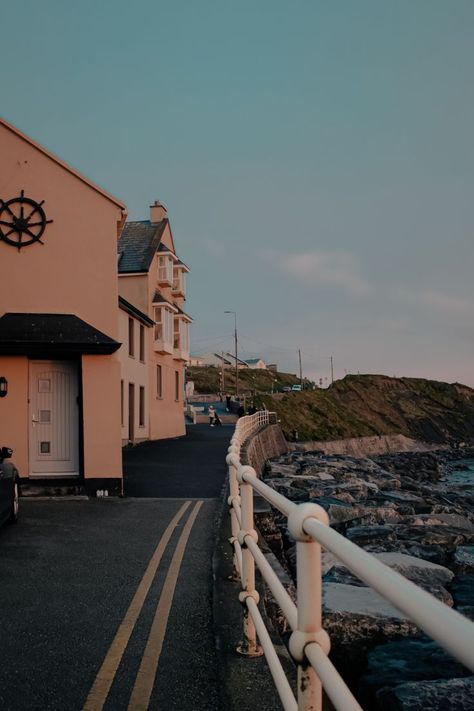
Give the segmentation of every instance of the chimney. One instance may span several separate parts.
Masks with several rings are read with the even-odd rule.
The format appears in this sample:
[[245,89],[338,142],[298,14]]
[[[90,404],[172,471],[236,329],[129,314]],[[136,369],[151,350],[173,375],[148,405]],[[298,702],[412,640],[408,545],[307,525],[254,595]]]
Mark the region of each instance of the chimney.
[[167,211],[165,207],[161,204],[159,200],[155,200],[154,204],[150,206],[150,222],[153,224],[159,223],[162,220],[167,217]]

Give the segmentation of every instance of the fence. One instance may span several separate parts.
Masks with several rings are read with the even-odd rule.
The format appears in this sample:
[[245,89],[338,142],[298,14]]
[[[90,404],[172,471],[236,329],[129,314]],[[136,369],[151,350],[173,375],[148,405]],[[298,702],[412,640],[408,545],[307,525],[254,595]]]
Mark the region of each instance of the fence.
[[[329,658],[330,640],[322,625],[322,595],[321,546],[332,553],[358,577],[375,590],[460,661],[474,672],[474,624],[330,528],[327,514],[323,508],[313,503],[295,504],[261,481],[252,467],[242,464],[240,457],[241,449],[247,440],[263,427],[276,421],[275,414],[264,411],[239,419],[227,455],[230,489],[229,499],[235,567],[241,582],[240,600],[244,605],[243,641],[238,650],[244,655],[257,656],[264,652],[284,710],[319,711],[322,707],[322,692],[323,688],[335,708],[342,711],[353,711],[362,709]],[[297,606],[291,599],[258,546],[258,536],[254,527],[253,500],[254,490],[286,516],[289,533],[296,540]],[[297,698],[284,672],[258,608],[259,596],[255,586],[255,564],[286,618],[292,631],[289,644],[290,653],[297,665]]]

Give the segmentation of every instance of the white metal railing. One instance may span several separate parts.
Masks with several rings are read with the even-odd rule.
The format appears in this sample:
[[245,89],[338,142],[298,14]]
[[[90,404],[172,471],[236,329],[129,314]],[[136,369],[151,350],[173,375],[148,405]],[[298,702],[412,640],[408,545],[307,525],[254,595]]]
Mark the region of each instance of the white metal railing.
[[[332,553],[356,575],[374,589],[455,657],[474,672],[474,623],[450,608],[329,527],[328,516],[323,508],[313,503],[296,504],[275,491],[258,478],[253,467],[242,464],[240,458],[241,448],[248,439],[263,427],[276,420],[274,413],[264,411],[239,419],[230,444],[227,457],[230,491],[229,499],[232,533],[231,543],[234,550],[234,567],[241,582],[242,590],[238,597],[244,606],[243,639],[238,652],[248,656],[258,656],[264,652],[284,709],[294,711],[321,710],[323,688],[337,710],[354,711],[362,709],[329,659],[330,640],[322,625],[322,599],[321,546]],[[254,526],[253,503],[254,490],[287,517],[289,534],[296,540],[297,607],[258,547],[258,536]],[[298,683],[295,697],[274,648],[258,608],[259,596],[255,586],[255,564],[287,619],[292,632],[289,644],[290,653],[297,664]]]

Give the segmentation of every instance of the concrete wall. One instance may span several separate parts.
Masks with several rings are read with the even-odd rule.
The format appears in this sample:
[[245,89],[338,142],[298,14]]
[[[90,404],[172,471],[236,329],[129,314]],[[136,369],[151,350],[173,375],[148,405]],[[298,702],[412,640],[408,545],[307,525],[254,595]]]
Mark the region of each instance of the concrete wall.
[[279,425],[270,425],[263,429],[247,442],[242,453],[242,462],[248,464],[254,468],[258,475],[261,473],[265,464],[266,460],[280,456],[288,451],[289,448],[282,431]]
[[355,438],[351,438],[329,441],[317,441],[297,443],[289,443],[289,449],[297,451],[321,451],[327,454],[339,454],[357,457],[373,456],[393,452],[416,451],[427,451],[435,449],[440,449],[440,445],[436,444],[430,444],[414,440],[402,435],[383,435],[381,436],[375,436]]

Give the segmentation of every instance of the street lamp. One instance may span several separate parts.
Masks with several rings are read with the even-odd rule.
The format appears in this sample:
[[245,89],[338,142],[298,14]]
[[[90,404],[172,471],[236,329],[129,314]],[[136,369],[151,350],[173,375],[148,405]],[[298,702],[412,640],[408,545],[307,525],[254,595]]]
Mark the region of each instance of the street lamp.
[[227,310],[223,312],[226,314],[234,314],[234,329],[235,351],[235,393],[237,398],[238,392],[238,346],[237,329],[237,325],[236,312],[231,310]]

